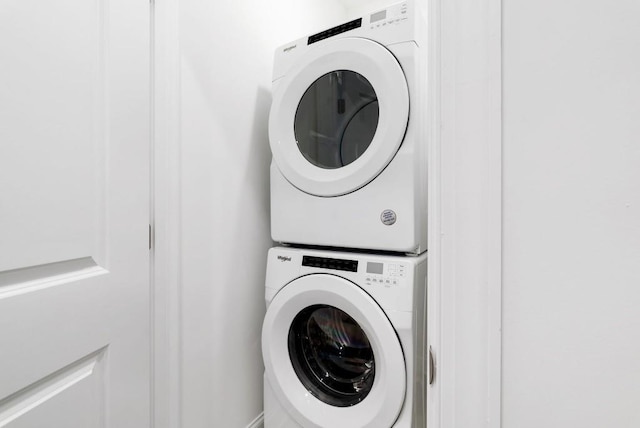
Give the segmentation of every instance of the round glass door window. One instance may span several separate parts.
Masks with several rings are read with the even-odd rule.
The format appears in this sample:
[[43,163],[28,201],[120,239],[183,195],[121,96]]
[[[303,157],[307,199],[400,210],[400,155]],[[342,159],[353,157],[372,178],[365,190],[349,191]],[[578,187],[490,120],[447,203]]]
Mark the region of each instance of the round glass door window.
[[294,122],[294,132],[298,148],[306,159],[317,167],[328,169],[336,169],[352,163],[366,151],[374,137],[377,128],[379,116],[378,98],[370,82],[361,74],[347,70],[338,70],[326,74],[317,79],[306,91],[302,97],[297,109]]
[[288,343],[289,354],[296,375],[310,393],[327,404],[339,407],[352,406],[362,401],[372,389],[375,375],[375,361],[373,351],[367,336],[355,320],[339,309],[328,305],[314,305],[304,309],[295,317],[289,330]]

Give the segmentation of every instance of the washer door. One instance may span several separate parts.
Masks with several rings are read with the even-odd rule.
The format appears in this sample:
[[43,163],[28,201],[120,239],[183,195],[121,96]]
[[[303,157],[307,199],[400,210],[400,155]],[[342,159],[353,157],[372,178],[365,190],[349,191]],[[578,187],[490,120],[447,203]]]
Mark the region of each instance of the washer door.
[[398,338],[390,322],[376,302],[357,285],[340,277],[326,274],[312,274],[295,280],[284,287],[273,299],[266,313],[262,334],[262,347],[266,375],[277,398],[290,415],[303,426],[330,428],[381,427],[387,428],[393,425],[401,410],[406,390],[406,371],[402,349]]
[[407,83],[400,65],[392,53],[380,44],[364,38],[342,38],[323,43],[309,50],[283,78],[275,90],[269,121],[269,135],[271,148],[275,162],[286,179],[302,191],[319,196],[336,196],[349,193],[362,187],[375,178],[391,162],[402,142],[407,128],[409,109],[409,96]]

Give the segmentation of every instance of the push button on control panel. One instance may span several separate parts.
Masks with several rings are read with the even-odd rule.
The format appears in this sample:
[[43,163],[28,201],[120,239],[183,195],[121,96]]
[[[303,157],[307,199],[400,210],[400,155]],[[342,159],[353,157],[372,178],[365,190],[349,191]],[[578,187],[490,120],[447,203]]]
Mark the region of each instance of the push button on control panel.
[[365,277],[365,285],[380,285],[388,287],[397,286],[401,281],[397,278],[393,277],[375,276],[370,277]]
[[374,285],[388,287],[398,286],[406,275],[405,266],[401,264],[387,263],[376,263],[368,262],[367,264],[365,280],[365,285]]

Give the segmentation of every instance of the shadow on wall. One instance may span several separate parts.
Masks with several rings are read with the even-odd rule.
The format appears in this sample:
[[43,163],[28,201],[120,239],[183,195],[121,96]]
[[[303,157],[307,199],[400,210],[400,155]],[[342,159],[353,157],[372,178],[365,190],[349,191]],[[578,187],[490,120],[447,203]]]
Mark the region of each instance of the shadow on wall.
[[[269,172],[271,160],[271,154],[268,135],[268,120],[272,97],[270,91],[263,87],[258,87],[256,92],[255,103],[251,125],[249,154],[240,188],[247,191],[238,201],[239,205],[235,210],[250,206],[255,212],[249,217],[256,223],[249,225],[236,224],[236,235],[238,240],[245,245],[236,246],[235,251],[240,251],[237,257],[243,257],[244,252],[238,250],[246,246],[254,246],[255,237],[262,237],[258,240],[262,249],[252,249],[257,260],[256,271],[261,282],[254,287],[250,287],[257,295],[246,295],[248,306],[256,308],[255,312],[260,314],[259,318],[248,326],[247,337],[254,341],[243,351],[256,357],[251,362],[259,367],[254,367],[260,374],[264,371],[262,359],[261,340],[262,320],[265,311],[264,294],[264,284],[266,269],[266,248],[264,238],[265,230],[270,244],[270,199]],[[259,395],[262,399],[262,376],[255,379],[260,381],[254,386],[259,391]],[[255,253],[264,250],[263,257]]]
[[271,154],[268,135],[268,122],[269,114],[272,98],[270,90],[259,86],[256,95],[251,131],[252,151],[247,165],[246,172],[243,184],[243,188],[258,190],[252,195],[258,203],[258,207],[261,218],[265,220],[262,225],[265,229],[260,230],[270,230],[270,202],[269,179],[269,171],[271,160]]
[[[183,374],[184,384],[183,423],[184,427],[203,428],[208,426],[243,427],[262,412],[262,385],[261,328],[265,311],[264,288],[267,249],[271,247],[270,224],[269,168],[271,159],[268,136],[268,119],[271,97],[266,85],[250,81],[243,87],[229,88],[223,84],[230,79],[213,80],[203,72],[196,75],[205,83],[199,85],[194,74],[186,74],[185,88],[189,84],[188,115],[183,124],[186,150],[184,173],[184,214],[183,315]],[[225,105],[221,101],[224,91],[231,92],[233,105]]]

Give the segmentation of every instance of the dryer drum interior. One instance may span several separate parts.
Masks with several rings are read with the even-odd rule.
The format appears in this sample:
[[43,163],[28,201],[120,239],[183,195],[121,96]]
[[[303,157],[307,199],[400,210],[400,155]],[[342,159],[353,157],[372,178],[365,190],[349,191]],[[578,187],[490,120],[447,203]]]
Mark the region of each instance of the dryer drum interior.
[[375,360],[373,350],[366,334],[354,319],[342,310],[328,305],[312,305],[300,311],[293,321],[289,330],[288,341],[289,354],[295,373],[308,391],[323,402],[338,407],[352,406],[364,400],[372,388],[375,376]]
[[311,84],[303,95],[297,108],[294,120],[294,132],[298,148],[304,157],[315,166],[327,169],[341,168],[352,163],[366,151],[374,137],[378,125],[379,111],[377,94],[369,81],[361,74],[348,70],[337,70],[323,75]]

